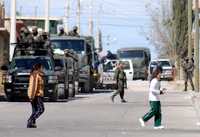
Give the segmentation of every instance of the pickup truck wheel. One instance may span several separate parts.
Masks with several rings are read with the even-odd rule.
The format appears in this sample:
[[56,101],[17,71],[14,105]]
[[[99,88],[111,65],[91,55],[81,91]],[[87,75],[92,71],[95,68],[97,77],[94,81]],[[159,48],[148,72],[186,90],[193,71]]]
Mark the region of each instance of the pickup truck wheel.
[[10,95],[5,96],[7,97],[7,101],[12,102],[16,101],[15,100],[14,96]]
[[56,102],[58,98],[58,94],[57,91],[54,91],[52,94],[51,98],[50,96],[50,101],[52,102]]

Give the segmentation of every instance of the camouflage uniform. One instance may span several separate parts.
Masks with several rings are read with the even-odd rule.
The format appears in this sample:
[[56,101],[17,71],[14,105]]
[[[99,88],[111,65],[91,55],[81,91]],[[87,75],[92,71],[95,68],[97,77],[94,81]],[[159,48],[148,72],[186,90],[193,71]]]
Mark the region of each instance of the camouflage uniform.
[[78,31],[78,27],[76,26],[74,26],[72,31],[71,31],[67,34],[70,36],[79,36],[78,32],[76,31]]
[[186,58],[182,66],[184,71],[184,79],[185,83],[184,81],[185,87],[184,91],[187,91],[187,84],[188,80],[189,80],[192,87],[192,90],[194,90],[194,85],[192,79],[193,77],[194,65],[193,61],[188,59],[189,58]]
[[63,27],[62,27],[58,29],[60,30],[59,31],[58,36],[65,36],[66,34]]
[[126,75],[123,69],[117,68],[115,72],[114,80],[115,79],[116,80],[117,90],[112,96],[111,98],[114,103],[114,99],[116,95],[117,96],[119,93],[121,100],[121,102],[126,102],[124,99],[124,89],[126,81]]

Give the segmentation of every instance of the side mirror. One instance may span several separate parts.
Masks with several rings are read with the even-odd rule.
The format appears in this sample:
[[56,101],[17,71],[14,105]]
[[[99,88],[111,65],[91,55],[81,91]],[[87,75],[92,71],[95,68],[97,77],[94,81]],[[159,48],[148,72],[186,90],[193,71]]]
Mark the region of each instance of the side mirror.
[[62,69],[62,67],[58,66],[56,68],[55,66],[55,71],[61,71]]
[[4,65],[5,66],[1,66],[1,70],[6,71],[8,70],[8,66]]

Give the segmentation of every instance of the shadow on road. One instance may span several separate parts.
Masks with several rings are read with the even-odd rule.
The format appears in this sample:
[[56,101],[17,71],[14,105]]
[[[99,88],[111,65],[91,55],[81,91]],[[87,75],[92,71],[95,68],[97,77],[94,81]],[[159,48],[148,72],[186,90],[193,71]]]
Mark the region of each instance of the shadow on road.
[[102,90],[104,89],[100,90],[102,89],[99,89],[95,90],[91,93],[80,93],[77,95],[89,95],[96,94],[109,93],[114,92],[114,90]]

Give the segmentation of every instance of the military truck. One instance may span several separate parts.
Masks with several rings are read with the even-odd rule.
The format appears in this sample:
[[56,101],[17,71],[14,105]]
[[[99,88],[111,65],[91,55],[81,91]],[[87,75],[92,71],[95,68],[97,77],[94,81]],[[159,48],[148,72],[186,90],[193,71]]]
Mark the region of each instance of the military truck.
[[86,93],[92,92],[94,87],[93,80],[92,70],[93,66],[92,61],[93,59],[92,54],[93,50],[90,44],[87,44],[87,42],[86,37],[81,36],[79,37],[64,36],[60,37],[58,36],[54,36],[52,37],[51,38],[52,48],[55,50],[59,50],[63,51],[67,49],[71,49],[71,50],[75,51],[78,56],[78,65],[79,77],[77,77],[79,84],[79,85],[81,92],[88,92]]
[[27,91],[29,84],[29,79],[31,70],[34,64],[39,63],[41,63],[44,67],[45,88],[44,93],[44,98],[49,100],[50,101],[56,101],[58,98],[58,87],[57,89],[58,82],[58,78],[56,74],[55,73],[55,66],[54,61],[51,55],[49,55],[49,51],[45,49],[36,49],[38,50],[32,49],[27,50],[29,49],[18,48],[18,46],[16,46],[14,54],[11,62],[9,66],[2,66],[1,69],[3,70],[7,70],[7,74],[4,77],[4,83],[3,81],[5,93],[7,97],[8,101],[14,101],[18,99],[28,99]]
[[148,68],[151,58],[151,54],[149,48],[137,47],[131,47],[129,48],[122,48],[117,51],[117,55],[119,59],[130,59],[132,60],[134,72],[133,79],[138,79],[147,80],[148,76]]

